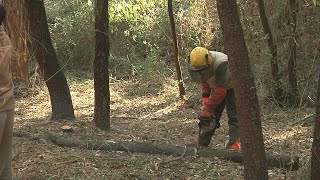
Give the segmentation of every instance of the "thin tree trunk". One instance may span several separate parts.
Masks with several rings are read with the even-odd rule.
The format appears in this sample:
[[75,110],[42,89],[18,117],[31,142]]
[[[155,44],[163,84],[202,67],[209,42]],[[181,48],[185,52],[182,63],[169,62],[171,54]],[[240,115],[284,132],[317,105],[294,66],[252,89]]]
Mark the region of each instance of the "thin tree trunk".
[[28,79],[28,74],[27,53],[26,38],[25,17],[24,0],[17,1],[7,0],[2,0],[2,1],[6,8],[7,12],[7,21],[5,21],[5,30],[12,42],[15,50],[17,52],[15,60],[16,60],[15,65],[16,66],[14,70],[13,70],[16,74],[21,80],[26,82]]
[[40,68],[49,91],[52,109],[52,120],[67,119],[75,119],[74,112],[70,92],[66,79],[58,63],[58,61],[54,47],[53,47],[48,27],[45,9],[43,0],[26,0],[26,8],[28,20],[27,28],[29,33],[28,39],[31,50],[36,58]]
[[316,114],[314,124],[313,139],[312,148],[311,167],[311,178],[312,180],[316,180],[319,179],[320,165],[320,75],[319,73],[318,84],[317,95]]
[[263,28],[265,34],[267,38],[267,43],[271,56],[271,62],[270,60],[271,68],[272,81],[273,91],[273,95],[275,99],[279,102],[284,94],[284,90],[282,89],[282,85],[280,80],[279,65],[277,53],[277,46],[274,40],[273,34],[271,30],[267,15],[265,9],[264,0],[257,0],[259,10],[260,18]]
[[250,64],[247,47],[244,38],[243,30],[241,24],[238,11],[237,2],[236,0],[217,0],[218,11],[223,37],[225,48],[228,55],[230,64],[229,64],[233,80],[237,103],[240,127],[241,147],[243,155],[244,175],[244,179],[258,179],[263,180],[268,178],[265,149],[263,140],[259,104],[253,75]]
[[185,94],[185,90],[183,82],[181,73],[181,69],[179,60],[178,47],[176,34],[174,18],[173,14],[172,5],[172,0],[168,0],[168,10],[170,22],[172,35],[173,46],[174,58],[176,71],[178,84],[179,88],[180,98],[182,99]]
[[109,79],[109,53],[110,49],[109,38],[109,28],[108,5],[108,0],[97,0],[95,6],[95,24],[96,38],[95,36],[96,42],[95,52],[94,69],[94,82],[95,98],[94,119],[95,125],[101,129],[108,130],[110,129],[110,102]]
[[289,28],[290,26],[291,37],[289,43],[289,51],[288,70],[288,78],[290,87],[289,94],[289,105],[293,106],[297,106],[298,104],[298,88],[297,81],[296,68],[297,54],[296,47],[297,49],[296,40],[296,30],[298,5],[299,5],[297,0],[289,0],[290,14],[290,21]]

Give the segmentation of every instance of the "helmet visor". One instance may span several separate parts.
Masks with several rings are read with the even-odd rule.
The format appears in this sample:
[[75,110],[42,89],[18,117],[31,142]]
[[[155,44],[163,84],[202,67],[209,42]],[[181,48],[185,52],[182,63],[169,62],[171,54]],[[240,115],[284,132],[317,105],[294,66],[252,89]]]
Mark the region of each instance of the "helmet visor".
[[193,66],[189,67],[189,70],[197,72],[200,72],[208,68],[210,66],[207,64],[202,66],[196,67]]
[[200,83],[206,81],[211,77],[215,75],[214,74],[213,67],[210,65],[205,65],[207,66],[200,68],[202,69],[198,68],[195,71],[194,67],[189,68],[188,70],[192,80],[195,82],[199,82]]

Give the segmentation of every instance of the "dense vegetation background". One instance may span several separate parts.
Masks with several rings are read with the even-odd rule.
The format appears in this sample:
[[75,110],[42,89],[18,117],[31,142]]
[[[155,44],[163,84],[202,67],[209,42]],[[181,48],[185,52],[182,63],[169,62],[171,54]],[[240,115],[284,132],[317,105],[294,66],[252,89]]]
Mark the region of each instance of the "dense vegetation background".
[[[50,100],[37,69],[37,64],[33,57],[29,57],[30,81],[33,88],[28,94],[17,99],[16,130],[36,135],[48,131],[77,139],[92,139],[99,140],[164,142],[182,146],[192,141],[197,132],[197,122],[194,118],[199,109],[200,87],[191,81],[187,72],[189,52],[196,46],[203,46],[225,52],[215,1],[209,0],[174,0],[174,9],[181,67],[189,104],[180,104],[170,39],[170,28],[166,0],[109,0],[110,33],[111,49],[110,53],[111,131],[107,132],[97,129],[92,123],[93,110],[94,106],[93,69],[95,39],[94,24],[94,8],[93,1],[65,0],[45,0],[46,11],[51,35],[60,63],[67,77],[74,105],[77,122],[50,122],[48,117],[50,113]],[[266,2],[266,11],[277,46],[281,81],[284,90],[288,92],[290,88],[288,70],[288,62],[293,52],[293,41],[296,47],[295,71],[299,90],[298,98],[303,101],[293,108],[284,103],[280,105],[273,101],[270,61],[271,56],[267,44],[268,35],[264,34],[259,15],[257,4],[251,1],[239,0],[238,2],[241,20],[258,91],[266,150],[291,155],[299,155],[302,160],[302,170],[307,167],[312,139],[312,126],[304,121],[295,124],[295,122],[306,119],[313,120],[314,102],[316,98],[316,84],[320,65],[319,58],[320,48],[319,21],[320,9],[307,4],[307,1],[299,2],[296,12],[296,27],[292,26],[292,10],[288,0],[280,1],[275,0]],[[40,179],[58,178],[73,179],[189,179],[211,179],[217,177],[221,179],[242,179],[243,166],[215,158],[184,157],[176,160],[160,155],[150,155],[130,153],[93,151],[76,148],[63,148],[39,138],[15,136],[14,162],[15,172],[19,178]],[[272,169],[268,171],[271,179],[295,179],[302,172],[290,172],[280,169]],[[222,126],[213,140],[212,147],[223,148],[227,135],[227,121],[223,121]],[[75,132],[66,135],[60,129],[63,124],[71,126]]]
[[[129,1],[110,1],[111,57],[110,55],[111,76],[116,79],[133,79],[138,80],[142,78],[147,81],[161,78],[165,84],[167,78],[174,75],[173,53],[170,44],[170,28],[166,5],[166,1],[162,0],[158,1],[131,0]],[[319,8],[315,8],[304,3],[298,3],[296,34],[291,34],[290,17],[291,11],[287,1],[271,1],[267,3],[266,10],[278,50],[281,81],[284,89],[288,89],[288,60],[291,54],[290,40],[294,39],[297,48],[296,55],[296,70],[299,94],[303,100],[315,99],[316,73],[320,62],[316,60],[319,55],[319,31],[320,23],[317,19],[319,13]],[[65,1],[46,1],[48,19],[53,42],[62,65],[67,65],[66,69],[71,71],[76,70],[92,71],[92,65],[94,53],[93,6],[91,1],[63,0]],[[203,46],[220,51],[224,51],[215,1],[200,0],[198,1],[175,1],[174,7],[181,63],[183,68],[183,79],[188,83],[188,74],[186,70],[189,51],[196,46]],[[241,0],[239,4],[242,22],[258,88],[260,97],[270,97],[271,82],[270,55],[266,42],[268,36],[264,34],[260,20],[257,4]]]

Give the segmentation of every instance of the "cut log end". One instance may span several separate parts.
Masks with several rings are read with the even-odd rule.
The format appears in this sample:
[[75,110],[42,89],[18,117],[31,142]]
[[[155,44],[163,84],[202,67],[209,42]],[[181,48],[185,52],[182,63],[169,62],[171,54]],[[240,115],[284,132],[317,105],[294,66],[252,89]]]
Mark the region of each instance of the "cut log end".
[[63,132],[73,132],[73,128],[71,126],[65,125],[60,128]]

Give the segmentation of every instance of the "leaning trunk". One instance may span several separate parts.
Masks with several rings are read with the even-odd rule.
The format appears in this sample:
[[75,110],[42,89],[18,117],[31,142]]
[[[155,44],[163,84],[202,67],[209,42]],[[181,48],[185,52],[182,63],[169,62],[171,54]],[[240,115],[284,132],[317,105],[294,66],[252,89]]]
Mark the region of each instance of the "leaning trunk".
[[52,120],[65,119],[74,119],[75,117],[69,88],[65,77],[60,66],[59,67],[58,61],[54,47],[53,47],[47,22],[45,9],[43,0],[26,0],[26,6],[28,21],[27,26],[30,38],[28,37],[30,49],[36,58],[45,81],[49,91],[52,109]]
[[182,78],[180,64],[179,60],[178,47],[176,33],[175,29],[175,25],[173,13],[172,6],[172,0],[168,0],[168,10],[170,22],[172,35],[172,43],[173,41],[172,47],[173,45],[174,58],[176,71],[178,84],[179,88],[180,96],[181,100],[185,94],[185,90]]

